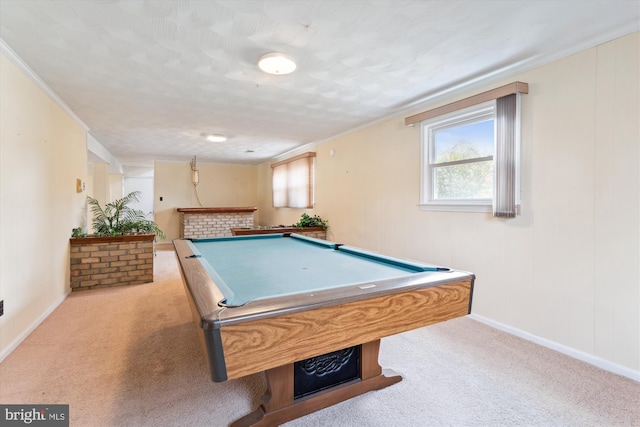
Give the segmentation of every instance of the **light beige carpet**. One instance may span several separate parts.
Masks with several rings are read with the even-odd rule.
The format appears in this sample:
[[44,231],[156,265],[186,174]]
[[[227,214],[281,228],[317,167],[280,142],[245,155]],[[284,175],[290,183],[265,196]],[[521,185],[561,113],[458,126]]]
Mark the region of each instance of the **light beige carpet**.
[[[173,251],[159,249],[156,261],[155,282],[138,286],[74,292],[11,354],[0,365],[0,403],[69,403],[71,426],[223,426],[253,410],[258,404],[264,389],[264,377],[260,374],[222,383],[211,382],[185,296]],[[380,358],[381,366],[398,371],[405,378],[400,383],[379,391],[369,393],[290,422],[286,426],[584,426],[640,426],[640,384],[491,328],[466,317],[383,339]]]

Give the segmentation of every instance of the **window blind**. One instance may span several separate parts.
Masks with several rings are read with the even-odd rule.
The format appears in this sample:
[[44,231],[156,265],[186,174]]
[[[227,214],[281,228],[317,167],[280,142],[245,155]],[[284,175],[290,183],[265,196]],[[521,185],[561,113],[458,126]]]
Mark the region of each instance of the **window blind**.
[[313,207],[314,162],[315,152],[308,152],[284,161],[272,164],[272,185],[273,207],[309,208]]
[[497,217],[512,218],[516,216],[517,160],[517,140],[519,132],[518,109],[518,94],[513,94],[496,99],[496,133],[495,137],[494,174],[493,216]]
[[272,173],[272,183],[273,205],[275,207],[285,207],[287,204],[287,164],[284,164],[277,167],[274,167]]

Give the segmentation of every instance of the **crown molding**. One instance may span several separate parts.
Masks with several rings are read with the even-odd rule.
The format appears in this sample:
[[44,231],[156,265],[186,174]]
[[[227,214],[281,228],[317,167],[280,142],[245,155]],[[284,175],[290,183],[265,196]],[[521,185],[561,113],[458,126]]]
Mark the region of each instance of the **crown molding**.
[[490,85],[498,83],[507,79],[515,78],[521,74],[529,71],[614,40],[631,34],[640,30],[640,24],[634,21],[625,26],[621,26],[610,31],[557,51],[538,55],[528,59],[512,63],[507,66],[441,89],[424,95],[406,103],[397,105],[392,112],[375,120],[367,122],[343,132],[318,140],[309,142],[279,155],[275,156],[271,159],[260,164],[282,159],[298,153],[311,150],[325,143],[392,119],[400,118],[404,120],[404,116],[415,114],[418,109],[431,107],[456,96],[467,96],[471,92],[485,88]]
[[600,45],[631,34],[640,30],[640,22],[632,21],[626,25],[620,26],[609,31],[555,51],[542,53],[523,60],[514,62],[500,68],[466,80],[424,95],[397,107],[405,115],[420,108],[432,105],[450,97],[456,96],[509,79],[536,68],[555,62],[573,55],[596,47]]

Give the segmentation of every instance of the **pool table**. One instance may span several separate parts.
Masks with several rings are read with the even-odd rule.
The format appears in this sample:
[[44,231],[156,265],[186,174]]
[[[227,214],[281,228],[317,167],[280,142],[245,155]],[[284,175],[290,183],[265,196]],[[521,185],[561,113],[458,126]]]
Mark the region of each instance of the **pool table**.
[[212,380],[220,382],[264,371],[266,375],[267,389],[260,407],[232,424],[236,426],[280,424],[366,392],[382,388],[400,381],[401,376],[392,371],[383,370],[378,363],[380,338],[466,315],[471,311],[474,277],[471,273],[380,254],[345,245],[295,234],[271,234],[203,239],[181,239],[173,241],[185,289],[206,355]]

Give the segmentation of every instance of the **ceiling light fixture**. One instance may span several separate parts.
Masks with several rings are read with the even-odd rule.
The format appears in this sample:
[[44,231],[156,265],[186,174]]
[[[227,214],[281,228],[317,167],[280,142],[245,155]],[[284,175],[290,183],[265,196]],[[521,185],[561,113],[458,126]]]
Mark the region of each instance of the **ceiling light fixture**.
[[211,134],[206,137],[206,139],[212,142],[222,142],[226,141],[227,138],[223,135]]
[[262,55],[258,60],[258,67],[263,71],[270,74],[279,75],[284,75],[293,72],[296,68],[296,64],[292,57],[283,53],[271,52]]

